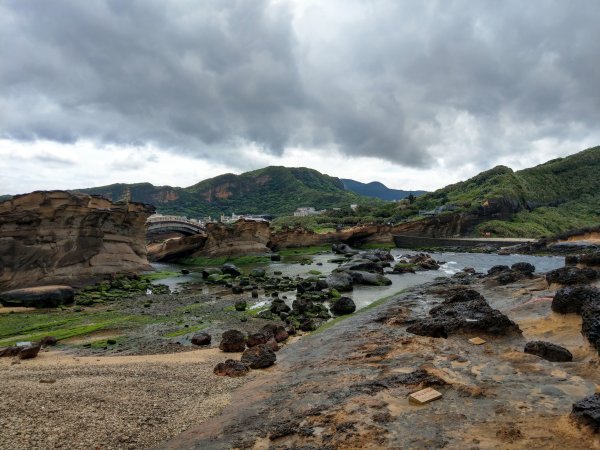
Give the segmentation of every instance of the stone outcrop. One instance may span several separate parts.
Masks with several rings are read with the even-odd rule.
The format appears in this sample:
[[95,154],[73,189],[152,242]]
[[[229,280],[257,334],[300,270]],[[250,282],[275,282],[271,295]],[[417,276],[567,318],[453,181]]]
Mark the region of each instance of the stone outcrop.
[[148,258],[151,261],[170,261],[179,259],[190,255],[202,249],[207,239],[206,234],[196,234],[196,235],[181,237],[175,237],[159,243],[152,243],[147,246]]
[[16,289],[4,292],[0,294],[0,303],[4,306],[16,306],[48,308],[56,307],[65,304],[73,303],[75,294],[74,289],[69,286],[52,285],[36,287]]
[[552,362],[569,362],[574,358],[569,350],[561,346],[552,343],[541,341],[531,341],[526,344],[523,352],[535,355]]
[[54,284],[83,284],[113,273],[135,273],[152,268],[148,265],[145,241],[145,221],[154,211],[153,206],[137,203],[112,202],[103,198],[82,194],[63,191],[38,191],[17,196],[0,204],[0,291],[23,287]]
[[213,257],[251,254],[270,253],[270,249],[267,246],[270,240],[271,235],[268,222],[245,220],[241,219],[233,224],[211,223],[207,224],[206,228],[207,238],[203,248],[194,254],[196,256]]

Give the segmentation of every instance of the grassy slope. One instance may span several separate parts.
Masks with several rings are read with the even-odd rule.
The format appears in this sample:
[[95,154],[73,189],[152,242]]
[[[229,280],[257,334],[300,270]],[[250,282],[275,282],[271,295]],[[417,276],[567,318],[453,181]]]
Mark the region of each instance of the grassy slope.
[[464,211],[479,207],[485,200],[496,199],[506,199],[520,206],[522,210],[510,221],[489,221],[479,226],[479,231],[502,236],[526,236],[537,237],[558,233],[570,229],[597,225],[600,221],[600,147],[595,147],[565,158],[556,159],[534,167],[515,172],[508,168],[499,166],[463,182],[448,186],[418,199],[415,206],[420,209],[428,209],[447,203],[456,205]]

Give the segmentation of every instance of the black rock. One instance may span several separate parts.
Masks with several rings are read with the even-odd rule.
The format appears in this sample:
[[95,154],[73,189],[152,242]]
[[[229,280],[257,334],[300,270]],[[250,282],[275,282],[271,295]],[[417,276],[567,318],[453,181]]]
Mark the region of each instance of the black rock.
[[244,292],[242,287],[238,285],[235,285],[231,287],[232,289],[232,293],[235,294],[242,294]]
[[581,311],[584,304],[588,302],[600,302],[600,290],[594,287],[586,285],[577,285],[575,286],[567,286],[560,289],[556,292],[551,305],[551,309],[556,312],[564,314],[571,313],[581,314]]
[[283,326],[274,324],[267,324],[261,328],[261,332],[268,336],[270,339],[274,339],[277,343],[285,341],[289,337],[289,333]]
[[31,345],[23,347],[20,348],[19,355],[18,355],[20,359],[30,359],[35,358],[38,354],[41,348],[41,344],[37,344],[35,345]]
[[181,274],[186,275],[190,273],[191,272],[187,269],[181,269]]
[[356,309],[356,305],[352,299],[348,297],[340,297],[332,303],[331,307],[331,311],[337,315],[344,315],[353,313]]
[[291,309],[283,300],[277,299],[272,302],[270,309],[271,312],[275,314],[279,315],[282,313],[288,313],[292,310]]
[[569,266],[553,270],[546,273],[546,280],[550,285],[555,283],[565,285],[588,284],[598,278],[598,272],[590,268],[585,268],[581,269],[577,267],[573,267]]
[[223,265],[221,269],[222,273],[232,275],[230,276],[236,277],[242,274],[241,273],[240,271],[234,264],[230,263],[227,263]]
[[4,306],[18,306],[42,308],[50,308],[73,303],[75,293],[74,289],[69,286],[42,286],[37,287],[17,289],[3,292],[0,295],[0,303]]
[[219,346],[220,349],[225,352],[243,352],[246,346],[245,341],[245,337],[243,333],[237,330],[228,330],[223,333],[221,342]]
[[269,340],[269,336],[263,333],[259,332],[255,333],[249,334],[246,340],[246,343],[249,348],[254,347],[261,344],[266,344]]
[[487,274],[490,276],[494,276],[499,274],[503,272],[507,272],[510,271],[510,267],[506,265],[496,265],[494,266],[488,270]]
[[213,371],[216,375],[224,376],[237,377],[243,376],[247,374],[250,370],[248,366],[241,362],[229,359],[222,363],[218,363],[215,367]]
[[281,256],[278,254],[272,254],[270,258],[272,262],[273,261],[281,261]]
[[191,339],[192,344],[200,346],[203,346],[210,345],[211,341],[211,335],[205,332],[194,334]]
[[258,298],[259,296],[258,291],[256,290],[252,290],[251,294],[252,298]]
[[328,285],[324,287],[335,289],[340,292],[345,292],[353,290],[353,279],[351,275],[346,272],[335,272],[326,277],[326,283]]
[[573,404],[571,416],[572,418],[580,423],[591,427],[596,432],[600,431],[600,393],[595,393]]
[[525,344],[524,352],[535,355],[552,362],[567,362],[572,361],[573,357],[570,351],[563,347],[552,343],[541,341],[532,341]]
[[600,355],[600,302],[594,301],[587,301],[582,307],[581,313],[582,317],[582,333],[595,348]]
[[535,266],[529,263],[525,262],[517,262],[511,266],[511,269],[524,275],[532,275],[535,271]]
[[256,268],[252,270],[250,274],[252,277],[259,278],[264,278],[266,274],[266,273],[265,269],[261,268]]
[[252,369],[259,369],[269,367],[275,363],[276,359],[276,355],[272,348],[265,344],[261,344],[248,349],[242,354],[241,361],[242,363],[248,365]]

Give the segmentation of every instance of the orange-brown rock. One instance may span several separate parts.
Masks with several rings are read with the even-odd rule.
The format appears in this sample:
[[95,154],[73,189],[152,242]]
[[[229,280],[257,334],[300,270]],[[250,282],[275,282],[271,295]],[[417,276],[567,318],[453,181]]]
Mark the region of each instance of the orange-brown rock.
[[171,261],[188,256],[201,249],[202,249],[207,239],[206,234],[196,234],[196,235],[181,237],[174,237],[158,243],[151,243],[147,245],[148,259],[151,261]]
[[0,291],[23,287],[54,284],[79,285],[109,274],[120,273],[133,273],[150,269],[146,256],[145,235],[145,223],[148,216],[154,212],[153,206],[137,203],[112,202],[100,197],[62,191],[38,191],[17,196],[0,204]]
[[212,223],[207,224],[206,229],[207,238],[203,248],[194,254],[196,256],[214,257],[266,253],[271,252],[267,245],[270,241],[271,235],[268,223],[263,221],[244,220],[242,219],[232,224]]

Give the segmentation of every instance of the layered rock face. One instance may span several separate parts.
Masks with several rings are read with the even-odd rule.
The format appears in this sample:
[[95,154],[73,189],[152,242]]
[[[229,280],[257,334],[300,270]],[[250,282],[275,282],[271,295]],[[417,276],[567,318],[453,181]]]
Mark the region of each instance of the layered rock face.
[[241,255],[248,254],[267,253],[271,251],[267,246],[271,237],[269,226],[268,222],[245,220],[240,220],[232,224],[208,223],[206,229],[207,238],[203,248],[194,255],[199,256],[213,257]]
[[108,274],[121,273],[133,273],[151,269],[146,258],[145,231],[146,218],[154,212],[153,206],[136,203],[113,203],[103,198],[60,191],[37,191],[33,193],[17,196],[0,204],[0,291],[37,285],[64,284],[76,285],[88,282]]

